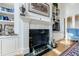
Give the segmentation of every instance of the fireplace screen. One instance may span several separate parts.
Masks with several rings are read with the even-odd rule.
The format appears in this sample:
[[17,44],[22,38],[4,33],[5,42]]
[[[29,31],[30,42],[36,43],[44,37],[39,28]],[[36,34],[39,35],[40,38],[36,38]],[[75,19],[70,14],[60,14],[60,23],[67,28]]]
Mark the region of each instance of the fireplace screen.
[[33,48],[41,45],[45,45],[49,43],[49,30],[47,29],[30,29],[30,36],[29,34],[30,38],[29,42],[30,44],[30,48]]

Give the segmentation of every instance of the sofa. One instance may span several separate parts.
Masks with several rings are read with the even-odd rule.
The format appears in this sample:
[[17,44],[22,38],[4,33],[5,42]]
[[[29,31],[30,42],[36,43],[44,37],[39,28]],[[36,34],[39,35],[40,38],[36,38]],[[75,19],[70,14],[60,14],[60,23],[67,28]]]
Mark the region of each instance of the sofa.
[[79,41],[79,29],[72,28],[68,28],[67,31],[68,38],[71,40]]

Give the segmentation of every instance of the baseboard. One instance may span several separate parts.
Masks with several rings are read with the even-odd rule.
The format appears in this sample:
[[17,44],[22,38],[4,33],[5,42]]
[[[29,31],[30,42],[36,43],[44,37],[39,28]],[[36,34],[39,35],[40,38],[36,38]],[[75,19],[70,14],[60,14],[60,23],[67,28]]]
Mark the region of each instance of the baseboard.
[[25,48],[21,48],[18,50],[18,54],[16,55],[22,55],[23,56],[25,54],[29,53],[29,48],[23,49]]
[[3,56],[16,56],[16,51],[6,54],[1,55]]
[[25,54],[29,53],[29,48],[25,48],[27,49],[24,49],[23,54]]
[[63,38],[56,41],[57,42],[64,40]]

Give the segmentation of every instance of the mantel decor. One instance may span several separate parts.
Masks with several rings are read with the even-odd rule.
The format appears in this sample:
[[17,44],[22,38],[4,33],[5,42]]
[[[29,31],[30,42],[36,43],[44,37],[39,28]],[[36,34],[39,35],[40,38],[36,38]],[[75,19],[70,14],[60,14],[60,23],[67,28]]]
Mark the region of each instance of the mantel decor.
[[25,16],[26,14],[26,4],[24,3],[25,4],[21,4],[19,8],[20,10],[20,14],[21,16]]
[[32,12],[40,15],[47,16],[49,17],[50,15],[50,8],[49,4],[45,3],[30,3],[29,6],[29,12]]

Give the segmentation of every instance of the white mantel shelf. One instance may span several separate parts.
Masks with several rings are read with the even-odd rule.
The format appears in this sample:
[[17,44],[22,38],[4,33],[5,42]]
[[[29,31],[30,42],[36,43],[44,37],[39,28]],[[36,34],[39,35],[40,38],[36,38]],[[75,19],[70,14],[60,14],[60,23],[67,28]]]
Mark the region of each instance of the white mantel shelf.
[[45,24],[49,24],[50,26],[51,22],[52,21],[46,21],[51,19],[48,19],[44,20],[44,18],[40,18],[32,16],[27,16],[29,15],[25,16],[20,16],[23,20],[23,21],[32,23]]

